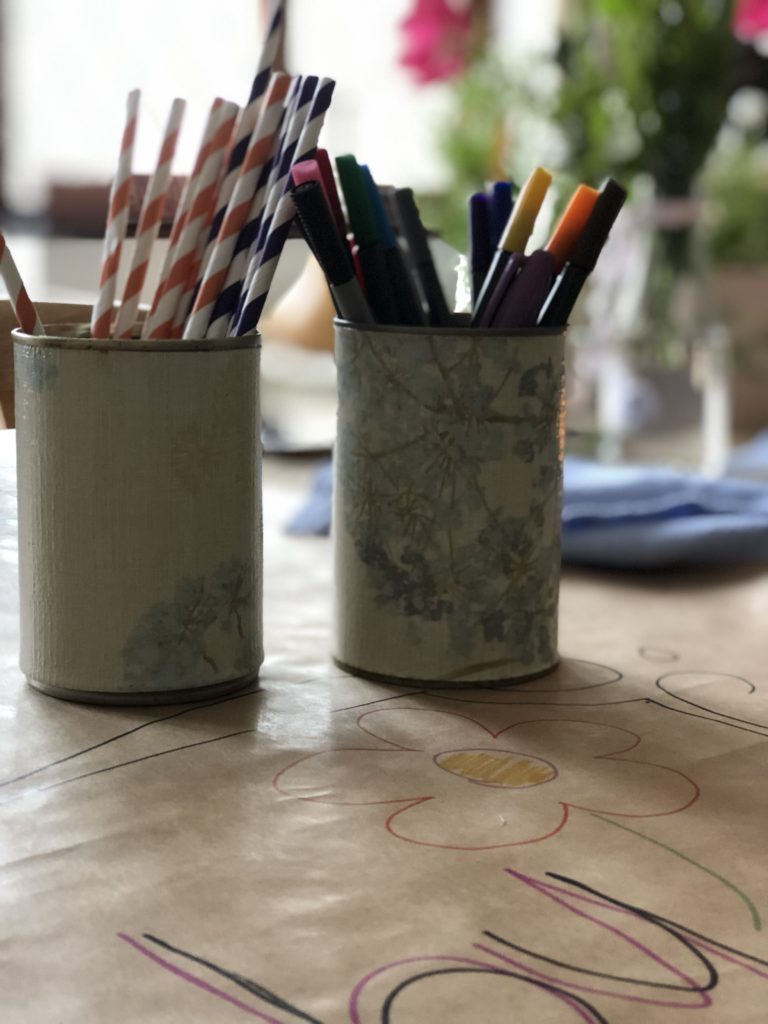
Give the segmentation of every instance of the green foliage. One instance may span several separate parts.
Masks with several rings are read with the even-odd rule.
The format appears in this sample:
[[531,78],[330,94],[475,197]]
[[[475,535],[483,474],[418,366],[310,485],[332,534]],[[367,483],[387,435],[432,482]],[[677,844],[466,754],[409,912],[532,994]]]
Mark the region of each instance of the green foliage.
[[547,159],[545,151],[551,150],[553,139],[550,118],[554,98],[552,68],[540,62],[533,66],[523,61],[511,66],[492,56],[483,56],[474,60],[453,85],[453,103],[450,111],[438,130],[437,143],[452,173],[449,186],[444,195],[419,195],[418,202],[425,223],[439,230],[444,239],[461,250],[466,250],[468,225],[467,206],[469,197],[487,182],[512,178],[520,184],[534,167]]
[[[459,249],[467,248],[467,198],[487,181],[508,178],[523,181],[534,166],[542,164],[558,172],[555,179],[559,206],[578,180],[597,186],[608,174],[630,186],[638,174],[651,177],[657,196],[691,196],[697,179],[725,119],[726,104],[732,90],[733,59],[737,48],[731,29],[732,0],[571,0],[564,8],[556,56],[551,60],[539,55],[534,63],[512,63],[488,52],[476,58],[453,86],[454,105],[438,133],[438,143],[453,177],[444,195],[418,197],[426,221]],[[680,249],[687,243],[682,234]]]
[[567,6],[558,59],[564,71],[556,116],[567,138],[570,168],[586,181],[609,173],[623,181],[645,172],[653,178],[658,195],[689,196],[693,182],[713,144],[724,118],[726,103],[731,90],[731,61],[735,46],[731,28],[732,0],[576,0]]
[[768,260],[768,150],[765,143],[758,145],[743,141],[737,146],[721,147],[713,153],[701,178],[700,187],[707,200],[703,225],[703,233],[712,261],[719,264],[731,263],[760,264]]

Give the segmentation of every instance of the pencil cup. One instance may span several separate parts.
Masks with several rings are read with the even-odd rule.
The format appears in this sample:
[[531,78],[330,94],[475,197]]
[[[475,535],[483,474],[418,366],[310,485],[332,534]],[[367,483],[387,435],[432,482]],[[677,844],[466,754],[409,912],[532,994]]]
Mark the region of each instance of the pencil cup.
[[[17,325],[16,313],[12,304],[8,299],[0,300],[0,429],[7,427],[11,428],[15,426],[14,411],[14,391],[13,346],[12,333]],[[36,302],[36,309],[41,318],[49,324],[78,322],[89,317],[91,307],[84,304],[44,302]]]
[[359,326],[337,320],[338,418],[334,489],[335,624],[334,655],[337,664],[355,674],[398,682],[428,682],[434,685],[503,685],[542,675],[556,666],[564,405],[563,390],[564,328],[506,330]]
[[262,659],[261,606],[262,567],[259,402],[258,380],[260,343],[257,336],[206,341],[119,341],[90,339],[86,325],[47,327],[50,336],[34,337],[14,331],[18,484],[21,668],[33,686],[55,696],[90,702],[131,704],[187,701],[234,689],[257,676]]

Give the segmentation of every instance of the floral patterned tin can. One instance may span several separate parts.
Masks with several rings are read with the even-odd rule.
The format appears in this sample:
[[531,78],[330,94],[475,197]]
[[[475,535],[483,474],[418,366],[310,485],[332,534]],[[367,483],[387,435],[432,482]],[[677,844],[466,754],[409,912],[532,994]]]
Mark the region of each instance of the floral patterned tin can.
[[335,568],[334,658],[341,667],[358,675],[404,683],[419,682],[449,686],[509,684],[541,675],[556,667],[564,411],[564,329],[501,330],[369,327],[337,321],[338,427],[335,456],[333,528]]
[[21,668],[33,686],[55,696],[90,702],[132,704],[189,701],[238,687],[257,677],[262,658],[262,583],[261,466],[258,383],[260,342],[257,336],[196,342],[92,340],[85,325],[48,327],[51,336],[33,337],[14,331],[18,490]]

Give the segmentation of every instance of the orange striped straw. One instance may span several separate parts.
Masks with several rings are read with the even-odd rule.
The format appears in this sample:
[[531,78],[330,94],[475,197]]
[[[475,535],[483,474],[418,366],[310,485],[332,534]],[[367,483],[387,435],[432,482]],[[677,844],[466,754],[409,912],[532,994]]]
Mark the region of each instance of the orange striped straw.
[[575,190],[552,235],[545,248],[554,257],[555,273],[559,273],[568,259],[575,244],[585,227],[600,194],[598,190],[581,183]]
[[97,299],[94,305],[91,320],[91,333],[94,338],[105,338],[109,337],[121,250],[127,229],[132,180],[131,175],[132,160],[140,96],[140,90],[133,90],[127,97],[127,116],[122,138],[118,167],[112,186],[102,254],[102,266]]
[[[185,193],[182,212],[171,238],[171,244],[151,312],[146,322],[142,336],[148,338],[174,337],[179,305],[189,305],[197,273],[197,262],[202,254],[198,245],[201,233],[209,226],[215,207],[217,189],[229,142],[239,109],[237,104],[219,100],[211,109],[198,156]],[[179,314],[182,323],[187,310]]]
[[205,337],[213,307],[224,285],[240,231],[248,220],[264,166],[274,151],[286,96],[292,79],[284,73],[276,72],[271,76],[270,83],[264,96],[261,112],[232,194],[212,252],[203,270],[202,280],[190,315],[186,322],[183,334],[184,339]]
[[4,235],[0,231],[0,275],[7,290],[20,328],[28,335],[45,335],[45,331],[40,320],[38,313],[27,292],[15,263],[7,246]]
[[209,231],[217,208],[219,192],[240,110],[236,103],[224,105],[221,123],[212,142],[210,154],[200,174],[197,194],[190,213],[188,227],[194,246],[189,263],[185,285],[178,299],[171,336],[181,338],[184,322],[190,311],[204,256]]
[[154,294],[149,315],[145,319],[142,331],[142,338],[147,338],[150,324],[166,286],[182,230],[187,221],[193,197],[195,184],[210,150],[210,145],[220,117],[220,109],[225,100],[217,96],[212,103],[206,122],[201,141],[192,170],[187,180],[176,210],[160,278]]
[[186,101],[177,98],[173,101],[164,134],[155,170],[148,183],[140,214],[132,260],[114,330],[114,337],[121,339],[132,338],[138,307],[154,243],[158,235],[171,180],[171,168],[176,149],[180,129],[186,105]]

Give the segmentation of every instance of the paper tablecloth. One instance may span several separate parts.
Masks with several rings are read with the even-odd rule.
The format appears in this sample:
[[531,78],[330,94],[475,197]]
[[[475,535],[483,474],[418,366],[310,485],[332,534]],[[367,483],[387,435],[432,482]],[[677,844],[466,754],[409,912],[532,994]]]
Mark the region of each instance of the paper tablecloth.
[[561,668],[546,678],[502,691],[398,689],[349,677],[329,661],[331,567],[328,539],[283,537],[280,526],[303,498],[307,469],[275,462],[266,466],[265,664],[260,689],[193,707],[110,709],[59,702],[28,689],[18,669],[12,436],[0,439],[0,980],[3,1024],[262,1021],[381,1022],[676,1022],[739,1024],[766,1021],[768,1001],[768,874],[764,867],[768,825],[768,676],[765,670],[768,575],[755,571],[635,577],[570,571],[561,586]]

